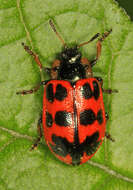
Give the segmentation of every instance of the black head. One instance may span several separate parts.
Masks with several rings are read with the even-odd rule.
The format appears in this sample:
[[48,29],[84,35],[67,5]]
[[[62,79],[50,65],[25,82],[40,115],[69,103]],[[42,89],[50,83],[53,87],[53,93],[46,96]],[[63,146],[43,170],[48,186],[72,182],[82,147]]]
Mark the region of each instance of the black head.
[[61,80],[69,80],[70,82],[74,82],[82,78],[85,78],[85,69],[83,65],[81,63],[81,53],[79,52],[77,47],[73,47],[75,48],[66,48],[61,52],[60,57],[61,65],[60,63],[60,68],[58,72],[58,79]]
[[67,62],[68,64],[68,61],[71,65],[72,64],[76,62],[79,62],[81,58],[81,54],[78,50],[76,46],[72,48],[68,48],[68,47],[64,49],[61,53],[60,58],[63,62]]

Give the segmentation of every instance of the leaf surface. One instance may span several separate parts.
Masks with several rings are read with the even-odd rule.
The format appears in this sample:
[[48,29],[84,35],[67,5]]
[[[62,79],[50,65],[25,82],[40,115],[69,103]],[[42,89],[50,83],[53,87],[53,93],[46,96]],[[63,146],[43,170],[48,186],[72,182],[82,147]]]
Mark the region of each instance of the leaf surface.
[[[28,0],[18,1],[10,0],[6,1],[0,0],[0,189],[5,190],[24,190],[28,189],[33,190],[42,190],[46,189],[51,190],[65,190],[67,189],[74,190],[78,189],[83,190],[115,190],[133,190],[133,153],[132,149],[133,141],[132,129],[133,123],[133,94],[133,32],[133,25],[124,11],[112,0],[77,0],[79,1],[69,0],[65,1],[59,0],[55,1],[51,0]],[[28,151],[37,136],[36,126],[42,107],[43,89],[41,88],[37,93],[24,96],[17,96],[16,92],[22,90],[31,89],[41,81],[40,73],[38,68],[32,57],[26,53],[21,45],[23,41],[32,48],[39,56],[44,67],[50,67],[55,55],[61,51],[62,45],[51,28],[48,23],[49,19],[53,20],[57,29],[65,41],[68,45],[75,43],[79,44],[90,39],[96,33],[103,33],[112,28],[112,32],[102,44],[102,53],[97,65],[93,68],[94,76],[101,76],[104,81],[104,88],[118,89],[119,93],[110,95],[104,94],[105,109],[109,114],[109,120],[107,124],[107,130],[115,140],[114,144],[105,139],[101,147],[93,158],[85,164],[75,167],[66,165],[57,160],[51,153],[43,140],[36,151]],[[81,48],[82,54],[90,60],[94,59],[96,55],[96,41]],[[47,79],[46,72],[43,76]]]

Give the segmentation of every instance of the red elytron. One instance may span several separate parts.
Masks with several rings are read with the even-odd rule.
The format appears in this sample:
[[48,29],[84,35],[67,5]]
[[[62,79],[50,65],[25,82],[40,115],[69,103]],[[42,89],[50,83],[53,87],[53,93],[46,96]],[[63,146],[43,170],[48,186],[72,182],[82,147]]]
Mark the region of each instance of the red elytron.
[[50,149],[58,158],[66,163],[71,164],[80,164],[85,162],[92,157],[98,148],[102,141],[105,135],[105,125],[106,123],[104,107],[102,94],[102,90],[98,82],[95,78],[90,78],[88,79],[83,79],[79,80],[72,85],[69,81],[57,80],[52,80],[47,83],[44,89],[43,110],[43,124],[44,134],[45,140],[48,145]]
[[[117,90],[113,90],[109,89],[106,90],[102,88],[103,80],[99,77],[93,77],[92,68],[96,63],[100,55],[101,51],[101,42],[110,34],[111,30],[109,32],[105,32],[102,37],[98,40],[97,45],[97,54],[96,59],[89,62],[86,58],[82,58],[81,52],[79,50],[80,47],[92,41],[98,37],[100,33],[98,33],[88,41],[70,48],[67,47],[64,41],[56,30],[54,25],[50,19],[50,24],[52,28],[56,34],[63,44],[64,48],[62,52],[58,55],[58,59],[54,61],[51,69],[45,68],[47,72],[50,72],[51,79],[46,81],[42,81],[38,86],[31,90],[26,90],[16,93],[19,94],[29,94],[35,92],[39,89],[40,85],[44,85],[43,109],[43,113],[38,121],[38,128],[39,136],[32,148],[36,147],[42,136],[41,128],[41,124],[43,124],[43,128],[45,140],[50,150],[54,153],[57,158],[66,163],[74,165],[81,164],[85,162],[91,158],[96,152],[101,144],[105,136],[110,139],[113,140],[110,135],[105,132],[105,128],[106,124],[107,114],[105,114],[104,107],[102,91],[108,93],[117,92]],[[24,48],[28,53],[32,55],[40,68],[42,70],[42,65],[37,55],[30,50],[28,46],[23,44]]]

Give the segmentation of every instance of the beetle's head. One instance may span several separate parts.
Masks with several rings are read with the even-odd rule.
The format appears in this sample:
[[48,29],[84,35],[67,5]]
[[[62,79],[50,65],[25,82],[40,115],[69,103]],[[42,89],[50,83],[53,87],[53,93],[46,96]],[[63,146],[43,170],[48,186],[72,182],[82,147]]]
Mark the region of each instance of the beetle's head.
[[58,79],[63,80],[68,80],[72,82],[74,82],[80,79],[81,78],[85,78],[85,70],[80,60],[81,60],[81,53],[79,52],[77,47],[76,46],[72,48],[66,48],[61,52],[60,57],[61,62],[60,67],[58,74]]
[[67,64],[72,64],[80,61],[81,57],[81,54],[78,50],[77,46],[76,46],[72,48],[70,48],[66,47],[61,53],[61,57],[60,55],[62,61],[65,62],[67,62]]

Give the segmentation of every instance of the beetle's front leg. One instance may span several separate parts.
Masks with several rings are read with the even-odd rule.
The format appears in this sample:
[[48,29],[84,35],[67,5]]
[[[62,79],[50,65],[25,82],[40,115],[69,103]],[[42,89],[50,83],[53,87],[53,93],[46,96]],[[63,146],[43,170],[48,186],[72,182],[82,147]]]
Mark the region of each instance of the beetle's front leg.
[[96,45],[97,49],[97,52],[96,59],[95,59],[91,61],[91,66],[93,67],[97,62],[100,57],[101,53],[102,45],[102,40],[103,42],[105,38],[109,36],[108,35],[112,32],[112,29],[108,30],[110,31],[105,32],[102,36],[98,41]]

